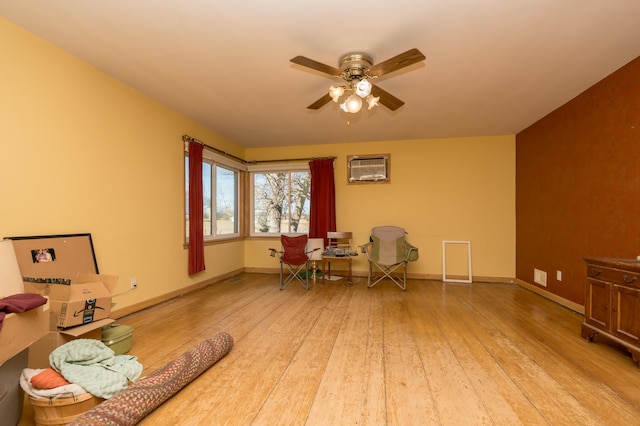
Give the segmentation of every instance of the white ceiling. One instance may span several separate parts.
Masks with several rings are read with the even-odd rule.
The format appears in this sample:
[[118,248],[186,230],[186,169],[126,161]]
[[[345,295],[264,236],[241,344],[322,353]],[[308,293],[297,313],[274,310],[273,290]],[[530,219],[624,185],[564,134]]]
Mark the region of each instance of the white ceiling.
[[[0,15],[21,26],[175,110],[198,121],[223,136],[245,147],[275,146],[387,140],[515,134],[640,55],[640,0],[397,0],[378,2],[322,0],[231,1],[199,0],[0,0]],[[298,54],[337,68],[340,56],[355,51],[369,54],[377,64],[411,48],[417,48],[427,56],[426,61],[379,78],[375,84],[407,103],[394,113],[382,106],[347,116],[333,101],[316,112],[305,108],[323,95],[335,79],[288,62]]]

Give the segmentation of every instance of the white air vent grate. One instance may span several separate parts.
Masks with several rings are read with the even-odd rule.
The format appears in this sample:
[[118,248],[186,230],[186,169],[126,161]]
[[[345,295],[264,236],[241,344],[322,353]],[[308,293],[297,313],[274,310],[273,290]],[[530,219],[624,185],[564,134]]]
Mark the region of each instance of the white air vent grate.
[[538,284],[543,286],[547,286],[547,274],[545,271],[534,268],[534,282]]
[[367,158],[355,158],[349,161],[349,182],[383,181],[388,180],[388,175],[387,158],[383,157],[371,157]]

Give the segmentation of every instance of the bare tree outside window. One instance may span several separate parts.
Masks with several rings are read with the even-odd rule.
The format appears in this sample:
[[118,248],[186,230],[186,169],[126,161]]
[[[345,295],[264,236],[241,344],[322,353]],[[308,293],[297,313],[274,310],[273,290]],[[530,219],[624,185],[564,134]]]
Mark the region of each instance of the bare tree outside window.
[[284,171],[286,172],[258,173],[253,173],[254,191],[254,233],[306,233],[309,229],[310,199],[310,173],[306,171]]

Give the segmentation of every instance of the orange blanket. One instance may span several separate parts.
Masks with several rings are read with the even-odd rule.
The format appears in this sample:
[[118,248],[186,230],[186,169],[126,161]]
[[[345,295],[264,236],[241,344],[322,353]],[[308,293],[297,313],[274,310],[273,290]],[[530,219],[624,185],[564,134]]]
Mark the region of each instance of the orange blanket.
[[48,368],[39,373],[35,375],[31,378],[31,383],[34,388],[39,389],[53,389],[60,386],[68,385],[70,384],[62,375],[51,368]]

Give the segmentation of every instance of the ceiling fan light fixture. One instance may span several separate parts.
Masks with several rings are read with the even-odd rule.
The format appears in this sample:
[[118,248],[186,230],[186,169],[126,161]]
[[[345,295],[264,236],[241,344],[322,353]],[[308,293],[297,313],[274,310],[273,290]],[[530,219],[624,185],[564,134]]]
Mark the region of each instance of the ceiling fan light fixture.
[[[356,52],[344,55],[339,61],[339,69],[302,56],[297,56],[291,59],[290,62],[322,73],[334,78],[342,79],[347,84],[339,87],[331,86],[329,92],[306,108],[316,110],[333,100],[340,105],[341,110],[352,113],[358,112],[361,108],[363,99],[367,101],[369,110],[380,104],[395,112],[404,102],[377,86],[372,85],[370,81],[400,70],[425,60],[426,56],[416,48],[412,48],[391,58],[375,64],[369,55]],[[351,95],[344,102],[340,101],[347,92]],[[379,96],[374,96],[373,92]]]
[[370,95],[372,87],[372,84],[365,78],[364,78],[357,82],[356,87],[355,93],[362,98],[365,98]]
[[334,102],[338,102],[339,98],[344,94],[344,87],[340,86],[336,87],[332,85],[329,89],[329,94]]
[[374,95],[369,95],[364,99],[367,101],[368,105],[368,109],[370,110],[374,107],[377,106],[380,98],[379,96],[377,97],[372,96]]
[[353,113],[357,113],[361,109],[362,105],[362,100],[358,95],[352,94],[346,99],[344,103],[340,105],[341,109],[346,112]]

